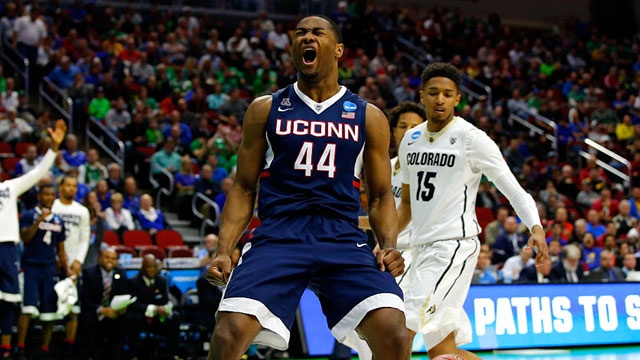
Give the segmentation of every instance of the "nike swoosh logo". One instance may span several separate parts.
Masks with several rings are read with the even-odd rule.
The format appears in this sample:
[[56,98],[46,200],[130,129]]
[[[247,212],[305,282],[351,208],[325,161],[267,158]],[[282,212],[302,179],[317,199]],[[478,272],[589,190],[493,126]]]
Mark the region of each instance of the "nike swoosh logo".
[[355,245],[357,245],[357,247],[363,247],[368,245],[365,243],[359,243]]
[[412,145],[419,140],[414,140],[416,141],[408,142],[407,145]]
[[284,112],[295,109],[293,107],[291,108],[286,108],[278,107],[277,111],[278,110],[280,112]]

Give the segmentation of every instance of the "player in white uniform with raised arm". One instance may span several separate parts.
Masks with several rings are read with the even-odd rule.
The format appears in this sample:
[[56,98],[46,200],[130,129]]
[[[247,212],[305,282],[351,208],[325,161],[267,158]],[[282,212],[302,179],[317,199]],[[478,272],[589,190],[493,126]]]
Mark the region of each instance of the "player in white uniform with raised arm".
[[471,324],[462,307],[468,292],[480,247],[478,235],[481,231],[475,212],[475,201],[481,177],[483,173],[508,199],[518,215],[532,232],[527,246],[538,246],[537,263],[549,262],[547,245],[535,203],[532,197],[521,188],[506,163],[497,145],[482,131],[463,119],[454,115],[454,109],[460,99],[460,73],[453,65],[442,63],[433,63],[426,67],[422,75],[421,101],[427,112],[427,121],[406,132],[399,148],[399,158],[403,178],[402,195],[398,221],[399,231],[411,224],[412,262],[405,279],[408,285],[404,288],[407,322],[407,326],[412,332],[422,334],[430,358],[446,354],[456,354],[467,360],[480,359],[476,355],[456,347],[471,341]]
[[[82,265],[86,257],[89,248],[91,235],[90,220],[90,214],[86,207],[74,200],[77,190],[78,181],[75,177],[69,176],[64,176],[60,182],[59,187],[59,198],[54,201],[52,208],[52,213],[62,218],[65,224],[66,234],[66,239],[64,243],[65,251],[67,255],[68,267],[71,271],[71,275],[77,278],[80,276]],[[78,323],[77,316],[80,312],[80,307],[76,305],[72,308],[72,312],[67,319],[66,328],[65,347],[64,351],[68,354],[72,352],[74,346]]]
[[37,183],[43,177],[47,174],[56,157],[59,144],[63,141],[67,126],[63,120],[57,120],[55,130],[48,129],[52,142],[51,147],[37,166],[32,170],[17,178],[6,181],[0,183],[0,219],[2,219],[2,226],[0,226],[0,332],[1,336],[0,349],[0,359],[11,357],[11,335],[15,321],[15,306],[21,302],[21,298],[18,280],[18,259],[16,245],[20,240],[17,201],[18,197]]

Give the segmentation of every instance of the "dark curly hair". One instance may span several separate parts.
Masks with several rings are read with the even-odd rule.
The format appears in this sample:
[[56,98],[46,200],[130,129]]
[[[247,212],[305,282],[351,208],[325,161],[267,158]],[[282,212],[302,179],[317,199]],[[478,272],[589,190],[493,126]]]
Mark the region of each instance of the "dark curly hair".
[[458,69],[454,66],[448,63],[436,62],[428,65],[424,70],[421,76],[422,86],[425,86],[428,81],[432,78],[437,77],[444,77],[449,79],[455,83],[457,91],[459,90],[461,83],[461,75]]
[[412,102],[401,102],[396,106],[391,109],[388,113],[388,117],[391,129],[393,129],[397,126],[399,119],[402,114],[411,112],[415,113],[421,117],[425,122],[426,118],[426,113],[424,108],[421,104]]

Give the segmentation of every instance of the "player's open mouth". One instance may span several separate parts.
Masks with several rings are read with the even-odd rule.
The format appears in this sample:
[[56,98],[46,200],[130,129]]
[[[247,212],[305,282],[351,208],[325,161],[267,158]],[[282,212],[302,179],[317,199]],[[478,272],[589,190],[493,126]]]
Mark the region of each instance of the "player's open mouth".
[[307,65],[313,64],[317,56],[317,54],[316,50],[311,48],[308,48],[303,51],[303,62],[306,66]]

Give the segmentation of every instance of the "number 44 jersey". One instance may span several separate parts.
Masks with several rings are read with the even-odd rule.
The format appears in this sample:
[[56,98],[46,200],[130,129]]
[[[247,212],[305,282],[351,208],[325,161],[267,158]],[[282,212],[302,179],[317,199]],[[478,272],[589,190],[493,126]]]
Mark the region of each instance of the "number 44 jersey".
[[460,117],[454,117],[450,123],[437,133],[430,133],[427,128],[428,121],[407,131],[399,147],[399,160],[401,164],[402,182],[410,185],[411,210],[412,214],[411,245],[425,244],[440,240],[461,239],[478,235],[481,230],[475,214],[475,204],[478,187],[483,173],[492,181],[499,177],[512,175],[497,145],[482,131]]
[[363,167],[363,151],[365,144],[365,132],[366,102],[343,87],[335,95],[321,103],[317,103],[300,91],[295,83],[273,94],[272,103],[266,130],[268,144],[263,171],[260,175],[260,184],[258,206],[258,212],[261,218],[309,214],[317,214],[345,219],[356,223],[360,205],[359,200],[360,177]]

